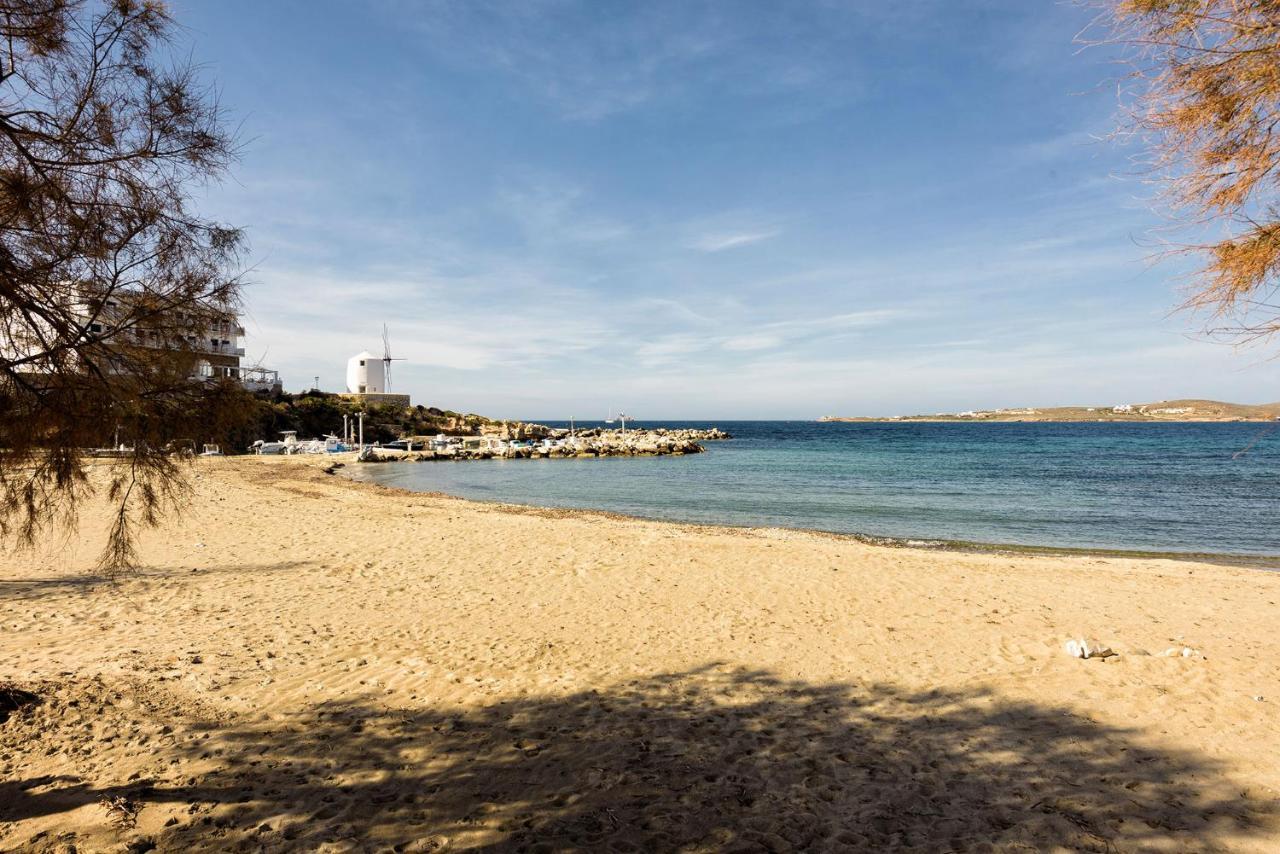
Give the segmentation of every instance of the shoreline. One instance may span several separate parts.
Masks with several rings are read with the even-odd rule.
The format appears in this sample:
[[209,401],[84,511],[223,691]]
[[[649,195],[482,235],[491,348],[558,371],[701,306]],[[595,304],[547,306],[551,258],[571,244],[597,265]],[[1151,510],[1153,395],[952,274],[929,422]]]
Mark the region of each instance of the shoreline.
[[773,530],[849,540],[860,544],[890,548],[917,549],[947,553],[1060,557],[1102,557],[1138,560],[1142,559],[1171,560],[1280,572],[1280,553],[1271,555],[1041,545],[955,540],[926,537],[894,537],[855,532],[844,532],[795,526],[735,524],[730,522],[703,522],[625,513],[602,508],[553,506],[496,499],[475,498],[437,490],[421,491],[351,477],[351,462],[343,461],[342,469],[324,468],[325,473],[351,483],[369,485],[409,496],[422,495],[506,509],[516,512],[535,510],[556,513],[595,515],[605,518],[707,528],[712,530],[763,531]]

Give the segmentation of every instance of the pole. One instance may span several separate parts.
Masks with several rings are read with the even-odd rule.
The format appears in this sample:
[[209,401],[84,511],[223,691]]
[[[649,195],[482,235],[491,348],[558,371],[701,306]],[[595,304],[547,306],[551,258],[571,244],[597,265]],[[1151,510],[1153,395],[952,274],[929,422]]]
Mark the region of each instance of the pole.
[[343,443],[349,445],[350,443],[349,416],[345,413],[343,416]]
[[363,424],[364,412],[362,411],[358,413],[359,423],[359,447],[362,452],[364,447],[363,438]]

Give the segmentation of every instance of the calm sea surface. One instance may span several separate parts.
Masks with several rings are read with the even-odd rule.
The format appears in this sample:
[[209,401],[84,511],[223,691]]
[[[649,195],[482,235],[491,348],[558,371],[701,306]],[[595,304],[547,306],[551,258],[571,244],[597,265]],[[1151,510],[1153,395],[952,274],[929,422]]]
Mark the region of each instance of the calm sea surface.
[[[438,491],[468,498],[557,507],[601,509],[656,519],[748,526],[779,526],[897,538],[1040,546],[1280,556],[1280,424],[976,424],[760,422],[714,422],[736,438],[707,444],[708,453],[683,457],[481,461],[349,466],[352,477],[417,491]],[[707,427],[711,422],[638,422],[636,426]]]

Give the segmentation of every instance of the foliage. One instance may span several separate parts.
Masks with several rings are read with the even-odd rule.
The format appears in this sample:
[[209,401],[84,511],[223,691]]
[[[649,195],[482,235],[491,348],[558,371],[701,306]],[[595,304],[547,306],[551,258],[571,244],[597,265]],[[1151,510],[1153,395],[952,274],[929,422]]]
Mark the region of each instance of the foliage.
[[172,21],[163,5],[153,0],[0,0],[0,537],[29,543],[50,524],[74,522],[77,503],[91,489],[83,450],[114,436],[133,450],[111,471],[108,490],[118,509],[102,559],[107,568],[121,568],[132,561],[136,525],[154,523],[161,509],[182,497],[188,485],[179,463],[164,447],[204,423],[226,420],[218,408],[230,392],[219,384],[190,381],[204,336],[232,320],[240,282],[228,272],[237,262],[241,236],[236,230],[198,217],[190,211],[191,191],[223,172],[235,155],[214,97],[198,86],[192,68],[168,61]]
[[357,413],[364,412],[364,437],[366,442],[386,442],[407,436],[427,436],[441,432],[474,433],[482,426],[497,423],[483,416],[459,413],[420,405],[411,407],[362,403],[327,392],[310,391],[298,394],[259,395],[251,398],[251,402],[231,409],[246,412],[244,417],[235,419],[217,436],[203,441],[217,441],[227,449],[243,451],[256,439],[275,440],[282,431],[296,431],[301,439],[341,434],[345,414],[354,428]]
[[1130,90],[1133,129],[1149,142],[1154,166],[1166,185],[1167,199],[1178,221],[1203,229],[1222,228],[1219,237],[1185,247],[1205,260],[1187,304],[1209,311],[1225,332],[1240,340],[1260,339],[1280,332],[1280,307],[1274,299],[1280,270],[1280,49],[1280,0],[1105,0],[1104,20],[1116,42],[1128,47],[1137,86]]

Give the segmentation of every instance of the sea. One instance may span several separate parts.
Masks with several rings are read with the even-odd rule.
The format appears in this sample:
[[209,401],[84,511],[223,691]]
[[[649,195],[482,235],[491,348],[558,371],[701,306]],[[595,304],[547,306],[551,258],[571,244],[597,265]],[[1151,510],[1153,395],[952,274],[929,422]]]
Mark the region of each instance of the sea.
[[441,492],[465,498],[548,507],[605,510],[644,518],[719,525],[807,529],[916,543],[981,545],[1254,557],[1280,568],[1280,423],[977,423],[758,421],[640,421],[632,427],[720,427],[733,435],[733,439],[704,443],[708,453],[670,457],[504,460],[349,466],[351,477],[414,491]]

